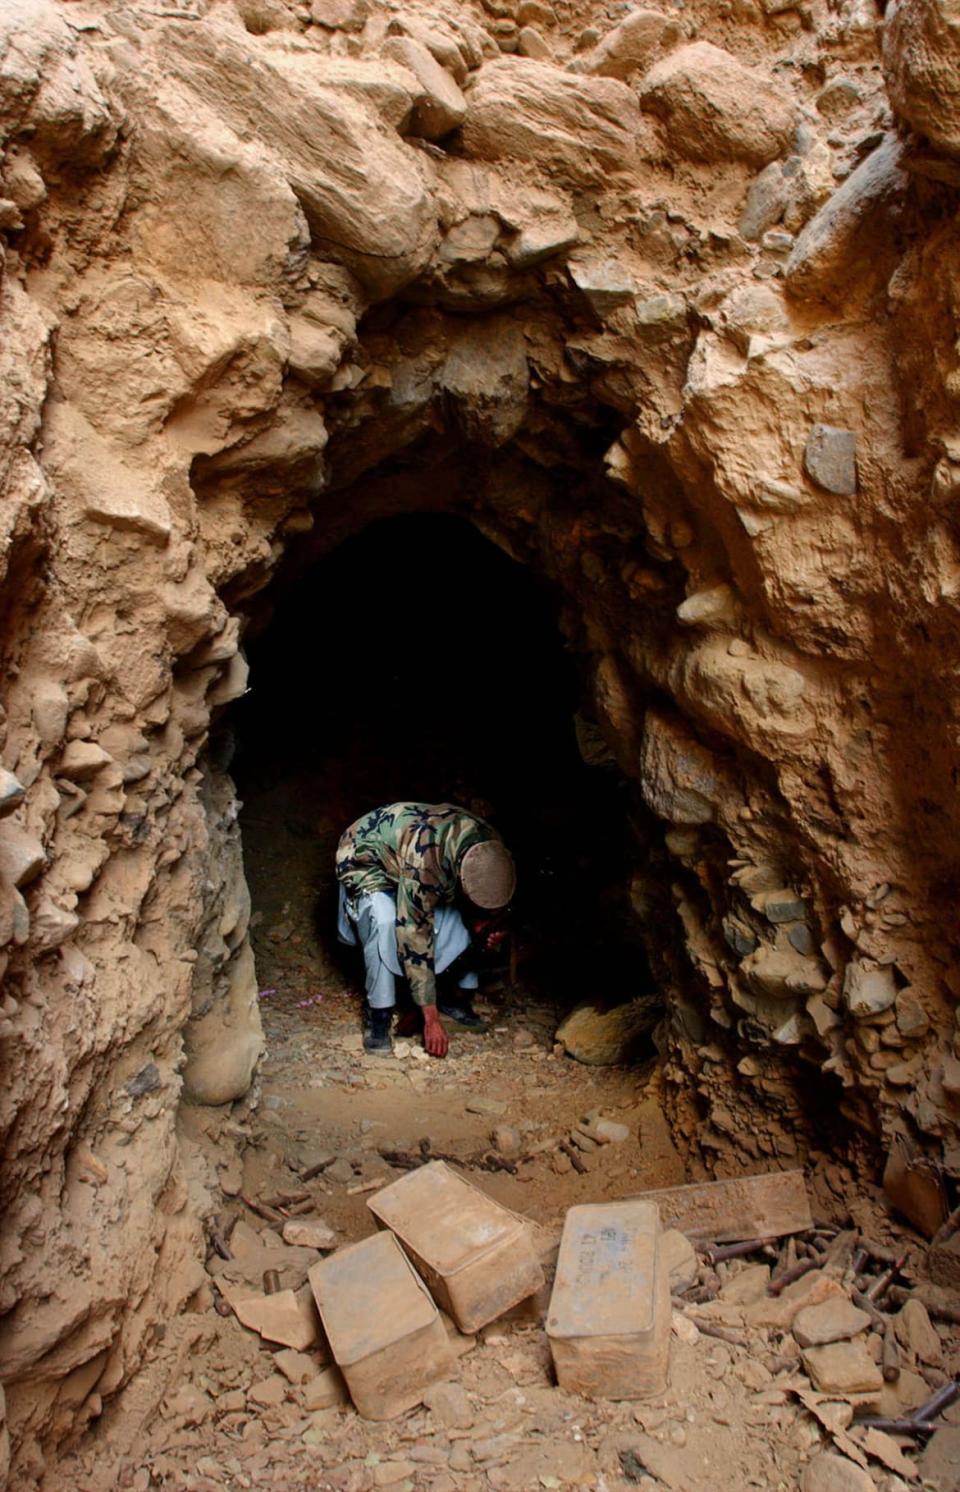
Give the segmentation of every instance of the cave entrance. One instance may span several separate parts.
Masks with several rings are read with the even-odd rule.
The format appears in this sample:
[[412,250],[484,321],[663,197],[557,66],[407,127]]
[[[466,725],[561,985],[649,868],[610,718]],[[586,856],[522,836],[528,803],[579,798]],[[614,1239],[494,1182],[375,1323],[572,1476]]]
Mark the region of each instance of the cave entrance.
[[580,660],[559,631],[557,594],[528,567],[514,561],[464,517],[418,512],[376,520],[278,587],[268,614],[254,622],[247,642],[253,689],[234,714],[237,748],[233,769],[241,801],[245,858],[253,905],[253,935],[268,1034],[276,1011],[309,1026],[320,1041],[360,1027],[360,958],[336,943],[334,853],[341,830],[369,808],[400,799],[458,802],[494,822],[515,854],[519,875],[511,959],[507,949],[482,972],[478,1006],[493,1024],[519,996],[545,1041],[565,1011],[584,998],[613,1003],[650,991],[639,928],[629,906],[630,860],[638,853],[627,813],[631,790],[581,713]]

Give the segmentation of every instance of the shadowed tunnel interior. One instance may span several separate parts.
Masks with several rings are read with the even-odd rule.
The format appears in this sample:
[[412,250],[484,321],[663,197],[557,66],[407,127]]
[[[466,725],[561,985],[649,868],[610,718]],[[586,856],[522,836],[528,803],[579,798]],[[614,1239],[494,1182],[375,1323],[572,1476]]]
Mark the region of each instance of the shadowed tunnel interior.
[[233,769],[242,801],[245,851],[254,905],[269,920],[311,900],[311,926],[297,925],[298,936],[314,938],[321,958],[335,956],[333,854],[341,829],[365,810],[398,799],[459,802],[492,819],[514,852],[520,873],[515,918],[521,978],[562,1007],[588,997],[616,1003],[650,988],[638,927],[628,905],[632,791],[611,760],[588,767],[578,744],[590,730],[580,716],[579,662],[558,630],[556,594],[462,518],[446,515],[406,515],[376,521],[278,590],[276,607],[248,633],[251,689],[231,720],[238,744]]

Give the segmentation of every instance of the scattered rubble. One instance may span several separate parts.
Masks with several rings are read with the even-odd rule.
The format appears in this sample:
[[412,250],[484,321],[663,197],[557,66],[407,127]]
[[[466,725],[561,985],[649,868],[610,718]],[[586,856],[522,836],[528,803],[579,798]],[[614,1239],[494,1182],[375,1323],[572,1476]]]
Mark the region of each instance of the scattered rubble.
[[[635,1214],[642,1224],[656,1215],[649,1201],[572,1208],[548,1315],[507,1313],[478,1337],[462,1336],[437,1310],[388,1232],[376,1233],[310,1266],[339,1371],[323,1334],[307,1348],[275,1351],[267,1371],[262,1348],[244,1367],[239,1386],[169,1400],[179,1436],[204,1434],[211,1465],[234,1453],[230,1425],[256,1423],[251,1414],[284,1416],[252,1445],[292,1488],[316,1473],[296,1455],[326,1451],[325,1465],[365,1464],[363,1486],[448,1485],[451,1492],[472,1476],[493,1488],[559,1487],[595,1474],[656,1477],[666,1487],[693,1486],[688,1451],[713,1468],[711,1486],[733,1466],[753,1468],[747,1479],[768,1486],[761,1459],[743,1462],[743,1429],[728,1443],[733,1416],[756,1425],[756,1457],[766,1456],[771,1435],[787,1434],[796,1484],[815,1489],[885,1488],[884,1474],[915,1481],[920,1467],[950,1466],[952,1425],[941,1418],[960,1395],[960,1380],[931,1389],[932,1357],[960,1374],[960,1344],[953,1324],[937,1327],[919,1295],[933,1299],[911,1260],[859,1230],[812,1220],[792,1231],[732,1242],[692,1241],[678,1230],[640,1228],[626,1253],[616,1245],[617,1227]],[[252,1260],[288,1247],[241,1220],[229,1234],[240,1256]],[[443,1228],[433,1226],[445,1211],[412,1207],[410,1216],[428,1219],[435,1249],[454,1236],[463,1193],[476,1190],[460,1178]],[[690,1225],[700,1233],[711,1213],[724,1223],[710,1183],[685,1193]],[[899,1372],[889,1382],[879,1366],[887,1328],[901,1351]],[[553,1270],[557,1236],[541,1229],[540,1256]],[[387,1364],[398,1349],[404,1359],[399,1399]],[[389,1192],[418,1191],[417,1171],[385,1188]],[[427,1184],[451,1168],[431,1161],[419,1173]],[[635,1371],[622,1406],[616,1374]],[[550,1387],[548,1341],[555,1359],[561,1388]],[[612,1359],[605,1347],[604,1322],[619,1344]],[[437,1286],[441,1278],[414,1250],[419,1266]],[[663,1378],[666,1345],[672,1339],[670,1385]],[[383,1211],[383,1190],[362,1206]],[[367,1256],[389,1250],[389,1270]],[[531,1436],[528,1410],[547,1434]],[[396,1291],[412,1291],[409,1316]],[[730,1188],[719,1185],[719,1197],[729,1211]],[[763,1178],[739,1197],[762,1194]],[[627,1292],[622,1302],[612,1287],[620,1280]],[[350,1396],[371,1421],[356,1418]]]
[[[673,1298],[668,1320],[674,1367],[686,1383],[737,1385],[736,1393],[750,1394],[760,1440],[789,1433],[798,1486],[820,1447],[830,1445],[844,1475],[857,1470],[883,1488],[883,1474],[914,1480],[919,1457],[945,1446],[952,1410],[925,1376],[960,1370],[955,1324],[936,1313],[950,1311],[946,1296],[917,1272],[922,1252],[905,1248],[874,1212],[869,1230],[813,1217],[801,1174],[793,1170],[657,1190],[668,1216],[682,1210],[688,1234],[674,1227],[659,1234],[660,1270]],[[434,1384],[421,1387],[424,1409],[404,1411],[391,1425],[411,1424],[412,1439],[364,1443],[389,1467],[413,1465],[401,1481],[436,1474],[459,1481],[476,1474],[498,1484],[500,1465],[519,1466],[510,1485],[525,1488],[526,1451],[519,1430],[494,1430],[486,1398],[514,1382],[555,1396],[565,1391],[550,1387],[549,1285],[472,1336],[459,1334],[453,1321],[442,1317],[449,1355]],[[341,1145],[289,1157],[295,1176],[319,1164],[316,1176],[299,1189],[310,1193],[314,1220],[329,1216],[336,1239],[349,1240],[341,1209],[347,1200],[369,1215],[384,1194],[440,1172],[474,1175],[484,1155],[475,1138],[463,1140],[438,1168],[430,1141],[397,1140],[410,1170],[389,1168],[396,1179],[368,1194],[351,1192],[381,1160],[379,1152],[356,1148],[355,1134],[375,1136],[378,1120],[370,1096],[357,1095],[362,1123],[344,1124]],[[482,1140],[492,1119],[522,1139],[519,1173],[552,1175],[559,1142],[600,1171],[570,1172],[568,1184],[596,1188],[622,1152],[633,1154],[644,1125],[581,1101],[566,1126],[549,1105],[539,1129],[513,1101],[469,1099],[471,1131]],[[622,1420],[615,1401],[590,1400],[608,1437],[575,1452],[581,1467],[605,1466],[604,1456],[634,1455],[670,1487],[680,1477],[689,1445],[719,1455],[725,1428],[710,1397],[703,1430],[653,1407],[676,1394],[678,1378],[669,1387]],[[321,1336],[312,1348],[273,1360],[301,1414],[350,1416],[348,1389]],[[255,1227],[242,1220],[220,1232],[253,1278],[256,1264],[283,1247],[275,1226],[255,1216]],[[556,1263],[558,1229],[543,1229],[535,1250],[549,1281]],[[261,1197],[283,1209],[298,1191],[254,1189],[248,1179],[247,1202]],[[525,1062],[555,1065],[548,1026]],[[546,1470],[537,1473],[565,1485],[563,1443]],[[486,1072],[496,1070],[496,1047],[485,1044],[472,1059]],[[308,1418],[300,1435],[304,1446],[317,1448],[325,1432]],[[501,1179],[524,1192],[520,1176],[494,1169],[483,1173],[485,1187]],[[412,1255],[446,1300],[448,1288],[413,1247]],[[541,1029],[533,1011],[522,1010],[514,1017],[533,1032]],[[506,1060],[517,1061],[509,1029],[502,1033]],[[461,1213],[456,1200],[448,1211],[452,1238]],[[594,1148],[580,1151],[570,1141],[578,1133]],[[259,1384],[272,1376],[262,1368],[245,1381]],[[436,1247],[444,1233],[433,1228],[425,1247]],[[411,1207],[436,1222],[437,1208]],[[379,1068],[371,1080],[393,1091]],[[604,1120],[619,1137],[602,1141]],[[416,1429],[416,1413],[430,1415],[423,1429]],[[212,1253],[214,1277],[226,1262]],[[555,1412],[537,1398],[539,1416]],[[526,1355],[540,1342],[540,1357]]]

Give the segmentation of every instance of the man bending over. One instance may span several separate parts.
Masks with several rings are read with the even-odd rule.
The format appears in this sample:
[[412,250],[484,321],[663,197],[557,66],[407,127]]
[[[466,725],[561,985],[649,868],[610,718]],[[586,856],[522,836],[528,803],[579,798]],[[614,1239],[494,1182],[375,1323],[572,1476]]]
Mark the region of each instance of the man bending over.
[[384,1053],[391,1051],[390,1026],[395,1000],[395,972],[407,977],[414,1001],[423,1011],[425,1048],[432,1056],[445,1057],[449,1045],[437,1008],[436,975],[451,963],[490,922],[490,914],[505,909],[515,892],[515,867],[508,850],[492,826],[456,805],[400,802],[373,811],[353,823],[341,837],[336,856],[336,872],[340,887],[339,935],[346,943],[359,941],[363,948],[368,1017],[364,1039],[365,1050]]

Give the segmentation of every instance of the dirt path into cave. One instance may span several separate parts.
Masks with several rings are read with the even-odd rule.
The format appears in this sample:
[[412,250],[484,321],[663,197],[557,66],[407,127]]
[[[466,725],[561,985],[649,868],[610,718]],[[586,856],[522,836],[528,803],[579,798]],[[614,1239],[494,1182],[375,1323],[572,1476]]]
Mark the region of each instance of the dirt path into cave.
[[[349,1405],[308,1412],[299,1389],[288,1385],[281,1403],[258,1404],[265,1383],[275,1383],[274,1349],[214,1308],[209,1290],[203,1290],[194,1312],[171,1322],[121,1406],[96,1434],[96,1450],[63,1463],[50,1489],[149,1489],[304,1488],[358,1492],[385,1486],[446,1492],[490,1488],[510,1492],[577,1486],[615,1491],[638,1485],[623,1475],[620,1453],[633,1451],[652,1470],[683,1487],[712,1492],[722,1485],[792,1489],[811,1438],[767,1367],[719,1341],[674,1345],[671,1387],[663,1397],[643,1405],[588,1402],[554,1386],[543,1328],[523,1313],[485,1329],[455,1367],[462,1394],[384,1425],[363,1421]],[[446,1062],[423,1059],[416,1043],[402,1043],[400,1059],[371,1058],[361,1053],[357,996],[314,938],[304,905],[315,893],[273,831],[260,844],[249,834],[247,856],[252,881],[265,895],[256,935],[268,1048],[241,1175],[230,1165],[220,1171],[224,1190],[261,1200],[298,1183],[299,1172],[325,1151],[349,1163],[354,1179],[319,1177],[308,1185],[320,1213],[345,1243],[375,1231],[364,1184],[396,1175],[377,1154],[379,1145],[406,1147],[429,1135],[435,1148],[466,1156],[489,1148],[491,1127],[499,1121],[516,1126],[531,1142],[569,1127],[596,1107],[630,1125],[631,1140],[585,1156],[586,1175],[556,1173],[549,1153],[519,1167],[517,1175],[469,1173],[486,1191],[555,1232],[570,1204],[618,1197],[685,1179],[656,1095],[648,1085],[650,1070],[589,1068],[553,1054],[554,1008],[519,995],[508,1003],[497,990],[477,1002],[493,1027],[487,1036],[454,1035]],[[223,1216],[237,1214],[269,1237],[270,1226],[228,1196]],[[469,1111],[477,1097],[503,1104],[502,1119]]]
[[[554,1226],[568,1206],[682,1181],[683,1172],[658,1101],[647,1089],[653,1061],[639,1068],[591,1068],[554,1054],[554,1032],[564,1006],[526,983],[511,991],[505,970],[484,976],[478,1008],[490,1028],[485,1034],[466,1033],[448,1023],[452,1045],[445,1061],[428,1060],[418,1039],[395,1041],[395,1059],[371,1057],[362,1052],[360,962],[332,938],[333,853],[340,827],[322,807],[330,779],[323,773],[278,779],[249,803],[243,817],[246,865],[255,909],[251,920],[268,1049],[261,1071],[262,1090],[255,1146],[247,1153],[243,1187],[255,1196],[278,1191],[277,1176],[309,1167],[315,1152],[332,1151],[353,1163],[357,1183],[389,1173],[378,1149],[413,1150],[425,1136],[435,1149],[468,1156],[491,1149],[491,1133],[497,1122],[518,1128],[527,1146],[572,1128],[589,1111],[600,1108],[630,1125],[632,1140],[584,1157],[587,1174],[555,1170],[550,1152],[512,1173],[483,1174],[483,1183],[502,1203]],[[321,1204],[325,1218],[348,1240],[372,1230],[364,1196],[335,1186]],[[472,1112],[468,1106],[479,1097],[492,1107],[486,1115]],[[342,773],[342,763],[334,760],[330,770]]]
[[[783,1392],[755,1399],[773,1376],[720,1341],[696,1348],[675,1342],[671,1389],[651,1405],[591,1404],[554,1386],[542,1327],[527,1316],[487,1328],[457,1365],[458,1409],[420,1410],[388,1424],[366,1423],[347,1405],[309,1412],[292,1385],[279,1404],[259,1404],[259,1386],[274,1379],[275,1351],[232,1318],[217,1314],[209,1286],[198,1294],[196,1312],[170,1322],[145,1370],[95,1432],[94,1448],[62,1463],[50,1489],[148,1489],[305,1488],[360,1492],[382,1486],[431,1489],[626,1488],[619,1452],[633,1450],[704,1492],[716,1490],[721,1468],[747,1487],[791,1487],[810,1433],[791,1416],[776,1434]],[[399,1043],[396,1059],[372,1058],[361,1052],[358,991],[323,925],[336,825],[317,814],[304,778],[282,779],[256,796],[244,816],[245,858],[254,900],[253,928],[268,1048],[256,1097],[241,1120],[248,1140],[242,1167],[222,1165],[223,1222],[236,1215],[269,1238],[271,1229],[239,1197],[262,1200],[299,1184],[299,1173],[326,1151],[349,1165],[308,1183],[319,1213],[345,1243],[375,1231],[364,1184],[396,1175],[379,1156],[378,1146],[409,1148],[427,1135],[436,1149],[467,1157],[490,1148],[491,1129],[500,1122],[516,1127],[530,1143],[570,1128],[593,1108],[627,1123],[632,1139],[583,1156],[587,1174],[557,1173],[550,1152],[519,1166],[516,1175],[469,1172],[494,1197],[556,1234],[567,1206],[615,1198],[686,1179],[651,1081],[652,1063],[643,1068],[592,1068],[553,1054],[557,1005],[492,980],[477,1002],[491,1029],[484,1036],[453,1033],[448,1059],[432,1062],[415,1041]],[[502,1116],[470,1111],[477,1097],[502,1107]],[[313,779],[319,797],[330,786],[321,773]]]
[[[267,1487],[357,1492],[392,1486],[407,1492],[542,1492],[556,1488],[696,1492],[742,1487],[792,1492],[819,1437],[818,1428],[793,1395],[800,1380],[778,1334],[746,1348],[689,1332],[673,1339],[670,1387],[648,1404],[590,1402],[555,1387],[545,1335],[535,1313],[521,1309],[460,1344],[451,1391],[389,1424],[363,1421],[346,1402],[313,1409],[306,1390],[277,1374],[274,1348],[216,1309],[214,1286],[224,1264],[211,1249],[208,1283],[195,1296],[194,1309],[160,1331],[149,1363],[76,1453],[43,1485],[50,1492],[105,1492],[105,1488],[206,1492]],[[520,1130],[526,1146],[570,1128],[593,1108],[628,1124],[631,1139],[582,1156],[586,1174],[557,1170],[552,1149],[518,1165],[515,1173],[467,1172],[489,1194],[540,1224],[545,1245],[557,1235],[566,1208],[578,1202],[614,1199],[686,1179],[659,1102],[654,1067],[590,1068],[555,1053],[556,1006],[540,994],[491,979],[477,1003],[491,1028],[484,1036],[454,1033],[447,1060],[430,1061],[415,1041],[398,1043],[394,1059],[372,1058],[361,1051],[359,995],[318,911],[329,904],[329,868],[336,825],[318,816],[303,779],[287,777],[257,795],[244,816],[246,862],[254,899],[254,930],[268,1048],[254,1099],[209,1123],[246,1142],[242,1161],[219,1166],[224,1209],[213,1222],[222,1230],[237,1218],[270,1243],[281,1239],[248,1205],[291,1190],[308,1190],[320,1215],[344,1244],[375,1231],[366,1203],[372,1187],[399,1174],[380,1157],[380,1148],[415,1149],[420,1138],[466,1162],[491,1148],[491,1129],[500,1122]],[[337,1160],[304,1187],[299,1177],[324,1154]]]

